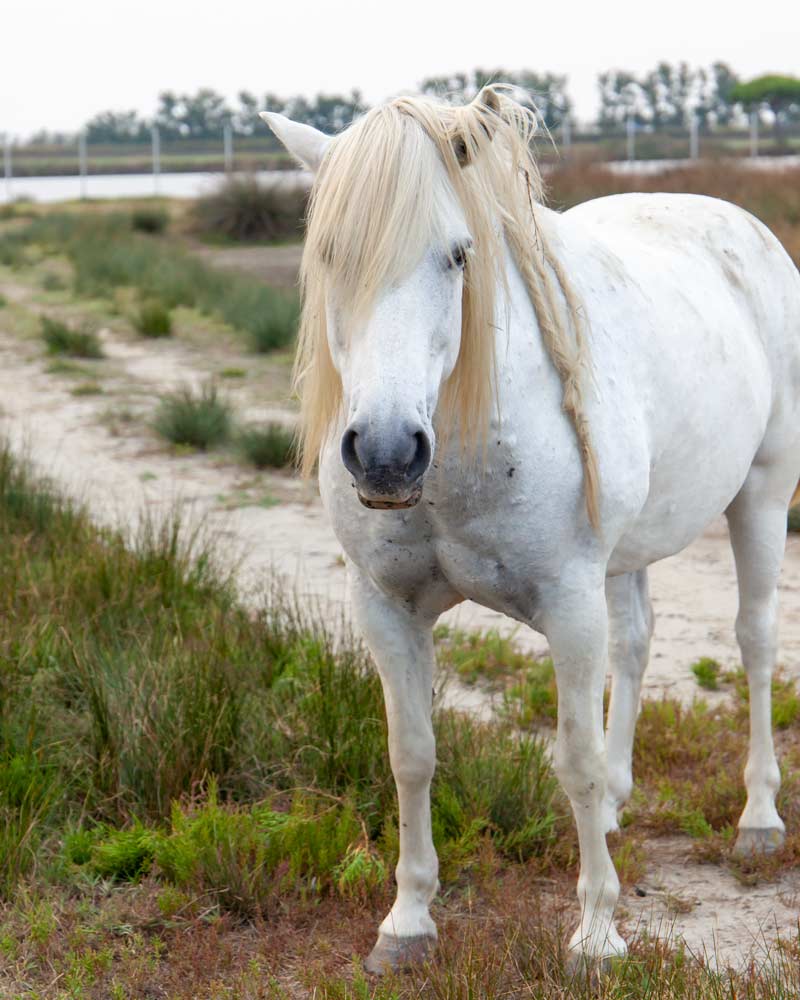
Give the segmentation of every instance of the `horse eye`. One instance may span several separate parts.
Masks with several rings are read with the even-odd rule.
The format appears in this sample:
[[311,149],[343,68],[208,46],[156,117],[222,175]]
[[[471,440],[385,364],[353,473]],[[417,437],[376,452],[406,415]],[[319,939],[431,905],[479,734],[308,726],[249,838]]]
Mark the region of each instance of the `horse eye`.
[[463,244],[459,244],[452,247],[448,259],[448,268],[452,269],[453,268],[463,269],[465,267],[467,256],[467,249]]

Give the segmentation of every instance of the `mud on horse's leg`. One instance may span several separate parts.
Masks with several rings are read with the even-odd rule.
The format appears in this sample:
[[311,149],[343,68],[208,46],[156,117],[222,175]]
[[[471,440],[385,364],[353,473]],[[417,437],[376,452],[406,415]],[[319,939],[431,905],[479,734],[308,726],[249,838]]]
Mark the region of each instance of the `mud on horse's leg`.
[[362,574],[353,567],[350,578],[354,615],[377,665],[383,688],[387,715],[390,761],[397,788],[400,825],[400,851],[396,870],[397,896],[391,910],[380,926],[378,940],[365,965],[367,971],[377,974],[423,961],[435,946],[437,933],[429,912],[429,905],[438,887],[438,861],[432,841],[430,805],[430,786],[435,766],[435,745],[431,719],[434,657],[431,621],[423,619],[384,595]]

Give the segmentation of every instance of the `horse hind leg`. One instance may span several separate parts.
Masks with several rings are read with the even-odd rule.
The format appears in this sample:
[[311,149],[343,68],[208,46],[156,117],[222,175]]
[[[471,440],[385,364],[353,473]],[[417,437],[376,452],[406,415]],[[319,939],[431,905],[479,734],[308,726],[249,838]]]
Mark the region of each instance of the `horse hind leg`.
[[772,852],[784,842],[784,825],[776,809],[775,800],[780,781],[780,773],[773,745],[771,710],[771,682],[777,654],[778,580],[785,545],[787,508],[796,477],[785,469],[755,465],[741,490],[726,512],[736,565],[739,593],[739,608],[736,621],[736,633],[748,682],[750,709],[750,744],[744,775],[747,792],[746,805],[739,821],[735,851],[742,855]]
[[609,617],[609,651],[612,679],[612,686],[606,734],[608,780],[603,810],[605,831],[610,832],[618,829],[618,811],[628,799],[632,790],[632,753],[642,680],[648,662],[650,645],[654,624],[654,617],[649,596],[647,570],[642,570],[610,578],[606,582],[606,595]]

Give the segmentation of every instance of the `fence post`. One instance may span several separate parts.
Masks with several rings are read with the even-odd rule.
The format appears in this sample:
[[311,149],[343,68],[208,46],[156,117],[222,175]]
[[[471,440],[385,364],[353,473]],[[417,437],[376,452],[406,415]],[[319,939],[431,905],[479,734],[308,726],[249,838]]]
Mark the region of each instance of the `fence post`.
[[80,197],[82,201],[87,197],[87,145],[85,132],[80,132],[78,139],[78,151],[79,163],[80,185]]
[[757,110],[752,110],[750,116],[750,154],[751,158],[758,158],[759,154],[759,116]]
[[636,124],[634,116],[628,116],[626,123],[627,145],[627,160],[629,163],[635,161],[635,138]]
[[160,166],[160,135],[157,125],[152,125],[151,132],[152,164],[154,188],[154,194],[158,196],[159,190]]
[[568,114],[565,114],[562,120],[562,146],[564,158],[569,158],[571,150],[571,122]]
[[697,160],[699,155],[699,122],[697,114],[692,114],[690,118],[689,155],[690,160]]
[[7,134],[4,139],[4,171],[6,198],[10,203],[12,199],[12,152],[11,137]]
[[232,129],[230,123],[225,123],[223,130],[224,160],[224,169],[226,174],[230,174],[233,169],[233,140]]

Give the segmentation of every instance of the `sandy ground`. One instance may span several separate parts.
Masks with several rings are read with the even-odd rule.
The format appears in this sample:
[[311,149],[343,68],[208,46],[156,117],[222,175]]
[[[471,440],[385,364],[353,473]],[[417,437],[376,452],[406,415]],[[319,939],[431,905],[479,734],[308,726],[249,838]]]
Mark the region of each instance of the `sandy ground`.
[[[39,345],[5,333],[0,312],[0,429],[37,467],[72,494],[86,501],[98,522],[132,528],[144,512],[161,516],[178,507],[189,521],[205,524],[216,539],[220,553],[238,567],[238,582],[244,598],[261,591],[278,572],[304,601],[316,604],[327,617],[339,618],[347,606],[341,549],[330,528],[314,488],[284,474],[257,474],[218,456],[178,455],[167,450],[147,427],[159,396],[180,384],[203,382],[218,362],[247,365],[252,359],[204,350],[176,340],[136,340],[102,331],[107,359],[103,365],[103,395],[73,396],[74,378],[48,373]],[[687,863],[688,841],[653,841],[644,897],[625,892],[621,904],[629,929],[643,921],[661,932],[683,937],[695,954],[715,954],[718,962],[737,964],[763,941],[797,929],[800,874],[787,874],[778,882],[745,889],[731,875],[716,868]],[[737,604],[733,563],[724,522],[720,521],[682,553],[651,568],[651,589],[658,621],[645,688],[648,697],[665,693],[689,700],[699,692],[689,666],[700,656],[711,656],[732,667],[740,662],[732,628]],[[790,536],[782,581],[781,660],[789,676],[800,673],[800,537]],[[512,630],[520,644],[536,653],[546,653],[544,638],[494,613],[467,602],[445,618],[460,627]],[[253,419],[292,419],[291,413],[249,383],[231,391],[238,411]],[[491,710],[480,688],[451,687],[451,701],[483,713]],[[7,299],[36,308],[24,286],[0,286]],[[683,900],[676,914],[674,899]]]

